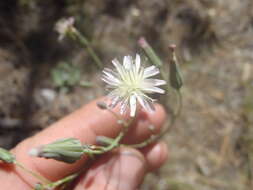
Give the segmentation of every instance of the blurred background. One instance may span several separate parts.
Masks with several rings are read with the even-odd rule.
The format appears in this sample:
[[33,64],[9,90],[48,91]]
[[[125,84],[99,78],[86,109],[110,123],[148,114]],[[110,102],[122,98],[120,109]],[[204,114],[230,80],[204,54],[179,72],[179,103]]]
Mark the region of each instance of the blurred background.
[[175,128],[165,138],[170,148],[169,160],[165,166],[154,174],[148,175],[140,190],[248,190],[253,189],[253,131],[252,127],[253,117],[253,0],[98,0],[1,0],[0,5],[0,147],[11,148],[23,139],[34,134],[84,104],[97,97],[105,94],[103,84],[100,79],[101,72],[85,49],[67,38],[60,42],[54,28],[56,23],[60,19],[72,16],[76,19],[75,26],[90,42],[91,46],[102,61],[103,65],[111,67],[110,61],[115,57],[120,58],[125,55],[142,52],[137,42],[140,37],[144,36],[166,65],[169,57],[168,46],[173,43],[177,45],[177,52],[185,83],[182,89],[184,108]]

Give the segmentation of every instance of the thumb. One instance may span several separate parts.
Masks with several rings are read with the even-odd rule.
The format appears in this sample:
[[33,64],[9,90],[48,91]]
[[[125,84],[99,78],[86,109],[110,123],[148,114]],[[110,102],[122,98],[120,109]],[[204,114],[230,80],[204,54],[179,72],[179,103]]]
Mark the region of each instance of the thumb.
[[98,162],[94,163],[94,165],[89,169],[87,173],[81,176],[80,180],[74,190],[114,190],[118,189],[127,190],[131,190],[136,189],[143,180],[144,176],[147,171],[147,166],[146,161],[143,156],[140,152],[134,149],[124,147],[126,148],[121,148],[114,152],[106,155],[102,156]]

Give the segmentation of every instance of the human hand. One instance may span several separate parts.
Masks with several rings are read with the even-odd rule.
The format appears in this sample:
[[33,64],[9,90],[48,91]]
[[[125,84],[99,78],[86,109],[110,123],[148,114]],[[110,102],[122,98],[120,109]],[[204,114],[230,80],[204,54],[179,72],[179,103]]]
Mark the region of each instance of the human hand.
[[[87,164],[88,157],[86,155],[80,160],[73,164],[68,164],[52,160],[48,160],[40,158],[31,157],[27,154],[31,148],[50,143],[58,139],[72,137],[80,139],[83,143],[92,144],[96,144],[96,136],[105,136],[114,138],[120,132],[121,128],[116,119],[112,114],[107,111],[99,109],[96,105],[97,99],[87,105],[59,121],[36,135],[25,140],[15,147],[12,151],[15,156],[17,161],[21,162],[26,167],[38,173],[48,179],[52,181],[58,180],[75,172],[77,172]],[[167,155],[167,148],[166,143],[158,142],[154,144],[139,150],[127,147],[123,147],[103,155],[94,161],[86,172],[79,177],[73,190],[106,190],[114,190],[118,189],[123,190],[136,190],[147,172],[152,171],[160,167],[166,161]],[[123,141],[127,144],[133,144],[141,142],[148,138],[151,134],[159,132],[166,116],[164,110],[160,105],[156,105],[156,111],[153,113],[148,113],[140,112]],[[1,189],[22,190],[32,189],[39,180],[31,176],[16,166],[0,163],[0,179]],[[155,128],[152,132],[148,127],[151,123]]]

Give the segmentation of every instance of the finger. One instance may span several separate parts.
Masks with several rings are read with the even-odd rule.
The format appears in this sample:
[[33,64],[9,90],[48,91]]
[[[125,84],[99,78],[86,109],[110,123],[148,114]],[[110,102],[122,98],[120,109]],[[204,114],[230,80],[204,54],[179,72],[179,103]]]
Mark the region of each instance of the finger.
[[[72,137],[80,139],[84,143],[90,144],[94,144],[96,140],[96,136],[103,136],[114,137],[118,134],[121,129],[114,116],[107,111],[102,110],[96,107],[96,102],[99,100],[96,100],[80,109],[54,124],[42,132],[31,138],[19,144],[13,151],[15,154],[17,159],[30,169],[38,172],[45,177],[51,180],[56,180],[76,171],[83,165],[87,158],[86,156],[81,160],[73,164],[67,164],[59,162],[52,160],[47,160],[39,158],[33,158],[27,155],[27,153],[31,148],[36,147],[43,144],[47,144],[52,142],[60,138]],[[147,119],[149,119],[151,123],[159,128],[158,124],[159,126],[163,122],[165,117],[165,113],[162,107],[157,105],[156,108],[157,108],[155,112],[151,114],[147,114]],[[137,131],[133,132],[130,138],[133,142],[137,138],[141,138],[145,137],[150,134],[150,132],[145,125],[137,122],[137,126],[131,128]],[[18,169],[16,171],[18,175],[22,177],[24,181],[28,182],[33,185],[38,181]],[[140,130],[134,129],[139,127],[140,124]],[[134,139],[134,134],[136,136]]]
[[156,143],[142,149],[141,151],[145,158],[146,158],[147,162],[148,169],[149,171],[153,171],[159,168],[167,161],[168,157],[168,148],[166,143],[164,142],[158,142],[160,143]]
[[88,171],[88,173],[81,176],[80,180],[76,186],[75,190],[99,190],[97,189],[115,190],[119,189],[130,190],[136,189],[142,181],[147,171],[147,163],[145,159],[142,154],[138,151],[134,149],[128,148],[122,148],[119,150],[114,152],[114,154],[109,154],[102,156],[100,160],[93,165]]
[[149,135],[157,134],[160,132],[161,128],[162,127],[166,117],[165,111],[161,105],[157,104],[156,106],[155,104],[156,110],[156,111],[152,113],[143,112],[143,111],[138,114],[137,118],[127,134],[123,140],[123,143],[130,144],[134,144],[142,142],[149,137],[151,136]]
[[86,189],[90,190],[101,189],[114,190],[118,189],[131,190],[136,189],[143,180],[144,177],[147,172],[157,169],[166,161],[168,153],[166,144],[162,142],[151,145],[142,150],[142,154],[138,151],[134,149],[128,148],[122,148],[117,151],[118,152],[114,151],[114,154],[109,154],[105,155],[89,169],[88,173],[83,175],[80,179],[75,189],[76,190],[82,190]]

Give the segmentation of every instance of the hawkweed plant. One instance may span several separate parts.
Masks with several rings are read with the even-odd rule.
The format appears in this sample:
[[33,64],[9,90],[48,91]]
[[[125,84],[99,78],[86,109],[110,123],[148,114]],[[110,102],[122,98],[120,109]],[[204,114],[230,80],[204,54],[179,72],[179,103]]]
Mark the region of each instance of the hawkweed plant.
[[[81,159],[84,154],[96,160],[96,155],[101,155],[121,146],[128,146],[136,148],[142,148],[160,139],[171,130],[180,113],[182,105],[182,98],[180,90],[183,84],[177,58],[175,52],[175,45],[169,47],[170,54],[169,65],[164,64],[152,48],[144,38],[140,38],[139,44],[147,57],[148,62],[152,64],[147,67],[142,66],[144,65],[140,55],[138,54],[134,57],[128,55],[123,57],[122,63],[116,59],[112,59],[113,68],[103,68],[101,79],[106,83],[106,90],[109,91],[105,102],[97,102],[98,107],[109,112],[116,118],[118,123],[122,126],[122,130],[115,139],[104,136],[97,136],[97,141],[96,145],[84,144],[78,139],[73,138],[57,139],[52,143],[36,147],[30,150],[29,154],[33,156],[56,160],[67,163],[73,163]],[[158,101],[151,96],[156,93],[171,96],[174,91],[178,101],[177,106],[171,114],[170,120],[166,124],[165,129],[159,134],[153,134],[146,140],[138,144],[122,144],[122,139],[126,136],[129,129],[137,114],[138,110],[143,109],[144,111],[151,112],[155,111],[154,102]],[[14,164],[38,179],[38,184],[33,188],[36,190],[45,190],[59,188],[64,189],[64,185],[74,180],[81,173],[74,173],[57,181],[53,182],[26,168],[20,163],[16,161],[15,157],[7,150],[0,148],[0,160],[10,164]],[[63,20],[56,25],[60,40],[67,36],[71,36],[73,39],[80,40],[82,44],[87,46],[88,50],[93,56],[96,55],[90,47],[88,42],[78,31],[73,25],[75,20],[72,18]],[[129,114],[128,119],[123,119],[122,114]],[[119,106],[120,110],[118,114],[113,108]],[[150,131],[154,127],[150,123]],[[170,72],[165,72],[168,67]],[[165,106],[169,106],[166,101]],[[99,59],[94,58],[94,61]],[[159,77],[153,78],[155,76]]]

